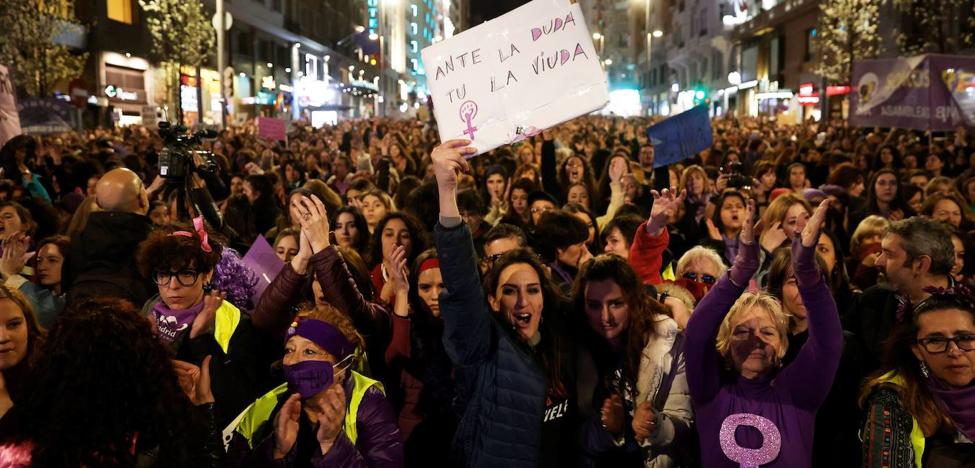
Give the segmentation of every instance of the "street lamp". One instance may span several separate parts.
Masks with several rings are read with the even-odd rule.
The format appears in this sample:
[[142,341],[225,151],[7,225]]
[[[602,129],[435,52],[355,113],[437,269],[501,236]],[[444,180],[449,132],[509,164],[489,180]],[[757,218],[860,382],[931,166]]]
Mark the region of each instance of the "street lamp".
[[653,31],[652,36],[654,38],[660,38],[663,36],[663,32],[660,30],[658,29]]

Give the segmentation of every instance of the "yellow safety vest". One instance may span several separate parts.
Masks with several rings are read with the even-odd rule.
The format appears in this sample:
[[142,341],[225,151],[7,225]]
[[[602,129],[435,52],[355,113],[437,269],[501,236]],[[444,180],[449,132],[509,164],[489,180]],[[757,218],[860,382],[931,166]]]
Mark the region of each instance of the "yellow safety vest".
[[[910,436],[915,458],[915,467],[922,468],[922,459],[925,447],[925,437],[917,422],[916,418],[912,417],[912,430]],[[902,388],[906,386],[904,377],[895,371],[890,371],[877,379],[878,383],[887,383]]]
[[[223,432],[225,448],[229,446],[235,432],[241,434],[247,441],[250,448],[254,447],[254,437],[264,424],[269,421],[276,406],[281,396],[287,392],[289,386],[285,383],[277,387],[258,399],[244,410]],[[382,383],[364,376],[352,370],[351,375],[354,385],[350,398],[344,423],[343,431],[351,442],[355,444],[357,440],[357,416],[359,407],[366,392],[374,386],[384,393]]]

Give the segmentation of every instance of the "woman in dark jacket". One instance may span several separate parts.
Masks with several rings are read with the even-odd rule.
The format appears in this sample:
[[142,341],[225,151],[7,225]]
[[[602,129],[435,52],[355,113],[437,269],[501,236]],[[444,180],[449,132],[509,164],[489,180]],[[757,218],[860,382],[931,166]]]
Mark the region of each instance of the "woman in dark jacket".
[[521,249],[507,253],[497,261],[485,281],[486,296],[479,284],[478,265],[470,231],[462,222],[456,200],[457,170],[469,171],[470,167],[464,157],[475,152],[467,140],[454,140],[438,146],[431,156],[440,194],[440,222],[434,231],[446,290],[441,294],[440,305],[444,322],[444,345],[457,370],[455,375],[461,399],[466,405],[454,442],[453,466],[484,467],[509,467],[566,466],[577,462],[571,449],[574,429],[574,383],[566,370],[569,359],[564,353],[563,334],[558,328],[561,296],[534,255]]
[[439,295],[445,288],[436,250],[430,249],[417,258],[411,274],[406,275],[406,248],[398,247],[393,264],[400,265],[391,277],[397,291],[394,307],[392,339],[386,351],[386,362],[390,369],[390,378],[399,384],[389,391],[399,416],[399,423],[406,446],[406,461],[411,466],[432,466],[442,462],[441,455],[448,450],[459,419],[454,403],[456,392],[453,377],[453,366],[443,346],[443,321],[440,314]]

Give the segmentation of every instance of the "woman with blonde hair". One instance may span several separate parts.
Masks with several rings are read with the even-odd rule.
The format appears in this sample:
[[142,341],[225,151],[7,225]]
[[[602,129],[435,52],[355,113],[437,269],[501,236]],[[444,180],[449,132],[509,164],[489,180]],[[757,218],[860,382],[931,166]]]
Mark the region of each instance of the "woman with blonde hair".
[[[715,467],[759,466],[768,467],[812,467],[812,441],[815,416],[830,389],[842,353],[842,332],[836,307],[824,277],[815,260],[815,252],[828,205],[825,200],[817,209],[798,237],[792,242],[794,269],[807,315],[809,338],[792,363],[783,368],[781,364],[788,347],[788,321],[779,302],[767,294],[744,292],[752,276],[758,269],[758,246],[754,233],[755,201],[750,201],[734,266],[699,303],[687,325],[685,353],[688,372],[687,378],[701,442],[702,466]],[[735,431],[742,426],[754,428],[749,431]]]
[[876,284],[880,270],[876,266],[876,261],[881,251],[881,242],[890,221],[880,215],[871,215],[863,219],[855,229],[850,241],[850,257],[847,264],[847,270],[853,273],[850,279],[851,284],[859,289],[864,290]]
[[794,193],[786,193],[775,198],[762,216],[762,231],[760,235],[760,243],[762,248],[768,255],[784,244],[786,240],[794,238],[795,234],[802,229],[812,212],[810,204],[801,196]]

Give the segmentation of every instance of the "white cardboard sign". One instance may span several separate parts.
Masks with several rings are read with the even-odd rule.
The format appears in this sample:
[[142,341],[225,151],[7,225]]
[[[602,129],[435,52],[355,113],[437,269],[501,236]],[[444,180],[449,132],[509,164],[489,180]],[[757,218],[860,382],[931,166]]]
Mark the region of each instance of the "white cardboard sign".
[[535,0],[507,14],[422,50],[425,70],[442,141],[458,138],[470,139],[480,154],[500,146],[518,142],[565,121],[603,108],[608,103],[608,84],[579,5],[563,0]]

